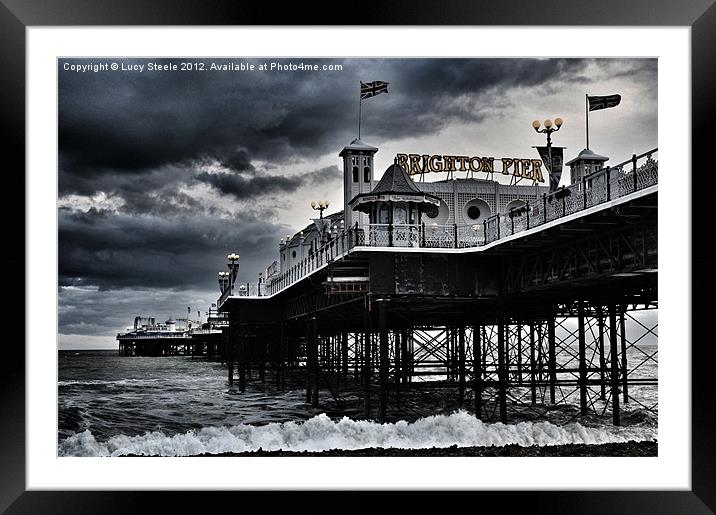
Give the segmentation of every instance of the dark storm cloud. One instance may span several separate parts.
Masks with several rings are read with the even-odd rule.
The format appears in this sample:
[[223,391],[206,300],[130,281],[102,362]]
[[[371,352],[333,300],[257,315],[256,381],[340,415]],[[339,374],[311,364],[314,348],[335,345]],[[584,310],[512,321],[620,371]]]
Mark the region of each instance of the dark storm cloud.
[[316,60],[317,63],[343,64],[343,71],[322,73],[238,72],[111,73],[79,74],[59,69],[59,131],[60,167],[65,179],[60,184],[60,193],[92,191],[92,186],[101,184],[103,174],[137,175],[170,164],[183,164],[207,157],[217,158],[228,168],[238,171],[252,171],[252,158],[282,163],[289,159],[307,159],[330,152],[336,152],[354,137],[357,111],[358,81],[378,79],[391,82],[390,94],[364,102],[364,128],[377,139],[415,136],[435,131],[456,119],[479,120],[482,107],[459,98],[468,93],[474,98],[494,88],[506,89],[572,80],[585,68],[586,61],[578,59],[478,59],[335,60]]
[[249,214],[242,218],[222,219],[201,215],[183,217],[133,216],[91,209],[85,213],[79,213],[60,208],[59,217],[59,285],[96,285],[103,289],[143,287],[214,289],[216,272],[225,268],[225,256],[232,251],[240,252],[244,264],[240,274],[246,280],[254,281],[259,271],[268,264],[267,257],[276,254],[279,240],[287,231],[286,227],[255,218]]
[[329,181],[340,181],[341,173],[337,166],[330,166],[314,172],[290,176],[267,175],[252,177],[246,177],[236,174],[203,172],[197,176],[197,180],[204,182],[217,189],[220,193],[231,195],[237,199],[246,199],[255,197],[259,195],[265,195],[277,193],[292,193],[302,186]]
[[251,163],[250,155],[244,150],[238,150],[223,158],[221,161],[222,166],[237,172],[255,172],[255,168]]

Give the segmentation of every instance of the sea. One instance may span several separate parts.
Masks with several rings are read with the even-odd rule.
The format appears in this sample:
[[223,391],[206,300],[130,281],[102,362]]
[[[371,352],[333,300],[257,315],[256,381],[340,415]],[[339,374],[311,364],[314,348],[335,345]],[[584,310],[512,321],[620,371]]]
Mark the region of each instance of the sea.
[[[510,411],[509,424],[482,422],[467,410],[436,403],[437,393],[431,397],[435,409],[430,414],[413,410],[410,416],[393,417],[384,423],[363,419],[358,387],[346,385],[335,396],[322,389],[321,408],[310,408],[301,381],[288,382],[283,392],[271,381],[259,382],[255,372],[249,381],[245,392],[240,392],[236,383],[229,385],[225,365],[202,357],[181,356],[161,357],[122,357],[114,350],[58,351],[58,456],[118,456],[125,455],[186,456],[262,450],[313,451],[378,447],[421,448],[460,446],[591,444],[657,439],[656,387],[634,387],[630,393],[635,400],[624,406],[623,425],[618,427],[611,425],[607,409],[605,416],[576,418],[578,395],[572,395],[557,409],[559,417],[539,418],[529,409]],[[656,346],[634,347],[630,349],[629,361],[635,364],[640,357],[656,352]],[[648,360],[634,372],[635,376],[656,377],[656,361]],[[422,391],[414,406],[424,405],[426,393]],[[406,394],[402,404],[409,407],[411,400]]]

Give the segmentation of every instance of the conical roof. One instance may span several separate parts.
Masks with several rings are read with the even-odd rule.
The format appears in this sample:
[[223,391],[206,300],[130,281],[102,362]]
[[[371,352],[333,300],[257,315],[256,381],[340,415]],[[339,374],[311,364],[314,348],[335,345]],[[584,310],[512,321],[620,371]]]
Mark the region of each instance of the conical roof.
[[403,167],[393,164],[386,170],[378,183],[371,192],[371,194],[395,193],[400,194],[423,194],[408,175]]

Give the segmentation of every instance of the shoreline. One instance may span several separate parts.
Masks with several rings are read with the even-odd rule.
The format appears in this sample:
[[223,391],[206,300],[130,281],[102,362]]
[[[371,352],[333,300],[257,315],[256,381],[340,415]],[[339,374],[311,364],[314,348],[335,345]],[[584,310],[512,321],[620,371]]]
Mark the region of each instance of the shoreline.
[[[647,441],[631,441],[621,443],[587,444],[570,444],[526,447],[513,444],[502,446],[486,446],[459,447],[455,445],[443,448],[406,449],[400,448],[369,448],[349,450],[343,449],[334,449],[323,451],[265,451],[261,449],[254,451],[237,453],[231,452],[213,454],[205,453],[185,457],[658,457],[658,444],[657,440]],[[135,454],[123,457],[143,457]]]

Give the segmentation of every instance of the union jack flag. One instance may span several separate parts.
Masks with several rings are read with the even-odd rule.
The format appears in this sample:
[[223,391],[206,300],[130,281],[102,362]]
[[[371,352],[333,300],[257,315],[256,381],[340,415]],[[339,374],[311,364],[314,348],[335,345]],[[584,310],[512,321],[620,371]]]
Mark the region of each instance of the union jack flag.
[[388,82],[380,81],[376,81],[368,83],[363,83],[361,80],[360,85],[361,83],[360,96],[361,100],[377,95],[381,93],[388,93]]
[[589,110],[590,111],[598,110],[617,106],[620,102],[621,96],[617,94],[616,95],[604,96],[588,96]]

